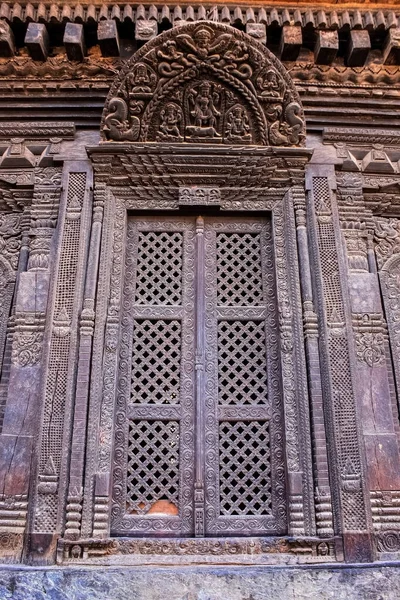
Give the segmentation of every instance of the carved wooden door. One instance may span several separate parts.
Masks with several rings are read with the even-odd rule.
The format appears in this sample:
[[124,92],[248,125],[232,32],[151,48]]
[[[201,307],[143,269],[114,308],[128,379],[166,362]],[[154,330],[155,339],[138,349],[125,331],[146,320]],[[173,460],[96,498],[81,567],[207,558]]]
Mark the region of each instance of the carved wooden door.
[[115,425],[112,525],[112,535],[175,536],[206,535],[283,534],[286,528],[285,482],[275,292],[270,223],[268,219],[167,217],[163,219],[131,217],[128,223],[123,314]]

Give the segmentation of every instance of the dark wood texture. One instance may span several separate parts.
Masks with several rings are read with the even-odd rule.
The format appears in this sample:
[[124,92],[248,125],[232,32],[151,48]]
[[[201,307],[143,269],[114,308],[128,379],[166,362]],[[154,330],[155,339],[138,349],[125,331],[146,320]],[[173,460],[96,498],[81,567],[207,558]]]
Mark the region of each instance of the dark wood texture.
[[398,27],[391,11],[297,8],[111,7],[69,7],[25,6],[2,4],[0,29],[0,177],[0,557],[7,562],[139,565],[150,556],[153,564],[229,563],[276,564],[399,559],[400,555],[399,285],[400,253],[400,134],[398,128]]

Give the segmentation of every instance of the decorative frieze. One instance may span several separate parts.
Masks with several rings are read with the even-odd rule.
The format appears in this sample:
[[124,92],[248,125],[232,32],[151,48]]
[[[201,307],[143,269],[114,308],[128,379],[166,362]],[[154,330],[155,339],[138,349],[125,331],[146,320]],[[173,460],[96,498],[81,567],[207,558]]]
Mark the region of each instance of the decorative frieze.
[[150,559],[152,564],[166,565],[171,564],[222,564],[237,563],[239,555],[241,564],[254,565],[332,562],[342,557],[341,539],[332,537],[322,540],[318,538],[293,536],[289,538],[281,537],[269,538],[257,537],[241,538],[187,539],[183,538],[159,540],[149,538],[125,540],[107,539],[102,540],[82,539],[75,542],[63,540],[58,543],[57,560],[58,564],[69,565],[100,564],[107,565],[118,564],[135,565],[146,564]]

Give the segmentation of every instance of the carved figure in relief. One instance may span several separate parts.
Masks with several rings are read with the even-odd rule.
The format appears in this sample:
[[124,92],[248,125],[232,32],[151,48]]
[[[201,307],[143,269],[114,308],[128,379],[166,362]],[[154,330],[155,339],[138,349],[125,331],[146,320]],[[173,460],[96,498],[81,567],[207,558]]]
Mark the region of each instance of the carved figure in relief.
[[271,98],[280,98],[283,96],[284,88],[285,87],[282,78],[280,78],[275,70],[271,68],[261,71],[256,80],[257,87],[259,96],[262,99]]
[[212,42],[215,35],[212,29],[206,26],[201,25],[193,32],[193,36],[186,34],[181,34],[177,36],[177,40],[180,45],[188,50],[187,58],[190,62],[195,63],[201,60],[212,57],[212,61],[217,61],[221,58],[219,53],[223,51],[227,47],[231,40],[231,37],[227,34],[220,35]]
[[161,117],[161,121],[159,129],[158,139],[163,141],[170,140],[182,140],[183,138],[181,132],[183,117],[182,111],[179,106],[174,103],[170,102],[161,111],[160,115]]
[[151,96],[155,88],[157,81],[157,76],[150,67],[142,63],[137,63],[128,77],[128,84],[131,88],[130,97],[144,97]]
[[[294,145],[299,143],[303,136],[302,132],[303,124],[302,118],[300,117],[301,111],[299,104],[295,103],[290,103],[285,110],[285,121],[275,120],[270,127],[270,140],[273,145]],[[281,114],[282,108],[277,106],[276,110],[277,114]]]
[[249,79],[252,75],[253,71],[251,67],[248,63],[249,58],[249,54],[247,49],[247,45],[243,42],[236,41],[230,49],[225,52],[224,57],[224,65],[227,71],[235,75],[241,79]]
[[251,140],[250,124],[248,115],[244,107],[239,104],[235,104],[227,113],[226,123],[225,140],[232,142],[250,142]]
[[221,137],[216,129],[217,125],[217,118],[221,117],[221,112],[217,108],[220,102],[220,95],[214,86],[209,81],[203,81],[197,88],[193,87],[188,90],[187,96],[189,105],[191,108],[190,115],[194,124],[186,126],[186,133],[189,136],[204,137]]
[[135,141],[138,139],[140,128],[140,121],[138,117],[132,116],[131,119],[132,124],[130,128],[127,116],[128,116],[128,111],[127,106],[124,100],[120,98],[115,98],[110,101],[109,108],[109,113],[105,119],[104,130],[109,139],[117,141]]
[[173,77],[179,74],[183,70],[185,66],[191,66],[190,62],[184,58],[184,54],[177,49],[176,41],[167,40],[160,50],[157,51],[157,57],[162,60],[159,62],[158,69],[159,74],[164,78]]

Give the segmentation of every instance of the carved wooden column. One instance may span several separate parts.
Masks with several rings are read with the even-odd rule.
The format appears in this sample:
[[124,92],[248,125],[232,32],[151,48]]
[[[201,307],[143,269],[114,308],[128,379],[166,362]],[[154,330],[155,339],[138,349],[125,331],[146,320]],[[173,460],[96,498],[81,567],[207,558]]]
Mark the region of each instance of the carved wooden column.
[[40,563],[53,560],[56,540],[63,527],[63,508],[65,502],[71,433],[72,401],[75,384],[78,343],[78,321],[83,298],[83,287],[90,231],[91,195],[91,168],[88,161],[64,162],[63,177],[63,194],[60,207],[58,249],[47,314],[47,329],[46,352],[43,359],[44,371],[42,397],[41,431],[38,439],[35,494],[30,525],[30,561]]
[[[106,189],[104,183],[98,183],[95,188],[91,235],[83,305],[79,326],[79,346],[73,427],[72,436],[70,469],[65,534],[65,538],[76,539],[81,536],[81,519],[83,496],[83,483],[86,442],[87,419],[93,334],[95,321],[95,301],[102,226],[104,205],[106,196]],[[101,513],[103,508],[108,512],[108,499],[105,503],[98,499],[94,509]],[[103,518],[97,514],[96,527],[102,522],[107,522],[108,519],[106,513]]]
[[306,226],[306,201],[304,188],[292,188],[292,199],[295,210],[301,286],[303,307],[303,320],[309,385],[312,435],[315,494],[316,528],[316,533],[321,536],[328,537],[333,535],[332,506],[328,467],[327,446],[323,406],[321,374],[319,355],[319,347],[318,322],[314,307],[309,253]]
[[307,182],[309,209],[308,222],[312,246],[312,257],[315,287],[318,301],[317,306],[320,324],[320,347],[325,415],[331,452],[329,456],[334,504],[334,520],[335,532],[343,535],[345,560],[355,562],[372,560],[371,525],[369,514],[366,484],[364,455],[360,430],[360,412],[357,401],[354,369],[353,365],[354,353],[351,345],[349,304],[345,282],[345,273],[338,215],[334,190],[336,186],[333,167],[313,165],[308,167]]
[[289,499],[289,513],[288,534],[295,536],[313,535],[315,531],[315,523],[312,476],[310,424],[308,406],[307,376],[303,343],[298,343],[303,337],[301,301],[298,258],[296,244],[296,226],[291,194],[287,193],[282,204],[276,206],[273,215],[276,270],[278,274],[277,279],[277,293],[281,339],[281,352],[283,387],[283,397],[285,416],[285,438]]
[[[11,362],[9,373],[7,371],[8,392],[1,438],[1,474],[3,527],[8,531],[21,537],[25,530],[33,444],[38,425],[37,416],[39,409],[39,395],[41,372],[41,362],[46,308],[50,275],[49,264],[50,246],[57,218],[61,185],[60,169],[49,167],[34,169],[34,191],[31,211],[30,248],[29,261],[28,254],[26,229],[20,256],[18,283],[15,300],[13,320],[14,332],[12,337]],[[18,215],[12,214],[12,221],[18,220]]]

